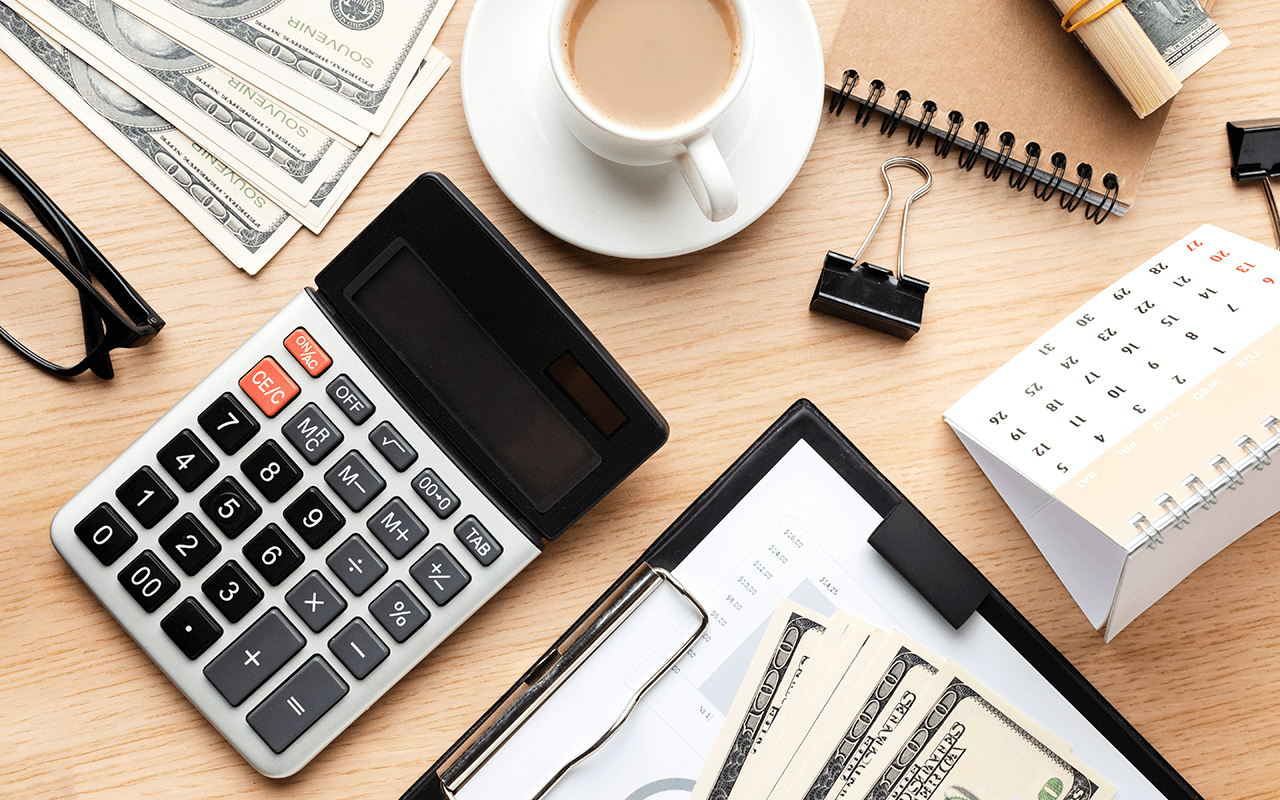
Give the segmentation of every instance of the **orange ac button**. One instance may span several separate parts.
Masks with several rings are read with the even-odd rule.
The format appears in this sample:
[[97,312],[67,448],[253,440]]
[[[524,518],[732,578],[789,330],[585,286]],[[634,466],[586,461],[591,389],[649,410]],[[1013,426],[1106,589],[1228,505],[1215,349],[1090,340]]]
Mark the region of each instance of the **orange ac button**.
[[284,342],[286,348],[312,377],[319,377],[332,363],[332,359],[319,346],[305,328],[299,327],[288,336]]
[[266,356],[239,380],[239,387],[248,395],[267,417],[273,417],[301,392],[298,386],[272,357]]

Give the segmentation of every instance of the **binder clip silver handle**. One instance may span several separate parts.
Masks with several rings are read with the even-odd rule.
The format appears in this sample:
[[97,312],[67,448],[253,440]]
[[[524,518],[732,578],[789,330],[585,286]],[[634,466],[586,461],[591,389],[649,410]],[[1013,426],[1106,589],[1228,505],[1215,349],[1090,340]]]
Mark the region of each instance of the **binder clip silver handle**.
[[[896,157],[883,162],[881,170],[888,196],[875,222],[853,258],[831,251],[827,253],[822,272],[810,303],[810,309],[842,318],[905,339],[910,339],[921,327],[924,297],[929,288],[928,282],[904,275],[905,239],[911,204],[928,191],[932,183],[931,173],[923,163],[911,157]],[[905,202],[896,266],[894,272],[861,260],[862,255],[883,222],[893,199],[893,187],[888,175],[888,169],[901,166],[914,169],[925,178],[925,183],[914,191]]]

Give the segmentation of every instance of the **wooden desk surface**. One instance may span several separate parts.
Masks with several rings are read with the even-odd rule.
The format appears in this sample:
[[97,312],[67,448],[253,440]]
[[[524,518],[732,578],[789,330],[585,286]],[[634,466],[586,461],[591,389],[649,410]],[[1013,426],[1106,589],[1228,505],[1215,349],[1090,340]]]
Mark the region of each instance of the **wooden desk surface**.
[[[941,412],[1038,335],[1118,277],[1205,221],[1267,243],[1273,241],[1262,191],[1230,180],[1225,121],[1277,116],[1280,5],[1262,0],[1220,0],[1214,13],[1234,44],[1191,80],[1176,101],[1131,213],[1101,226],[1005,188],[925,155],[936,182],[911,216],[909,272],[932,282],[922,333],[907,344],[806,309],[826,250],[853,253],[884,199],[878,165],[903,147],[843,118],[824,118],[803,171],[773,209],[739,235],[701,253],[658,261],[624,261],[577,250],[539,229],[504,198],[477,158],[462,115],[458,61],[472,0],[459,0],[437,41],[455,64],[319,238],[303,231],[254,279],[236,270],[161,198],[8,59],[0,54],[0,145],[33,175],[164,316],[169,325],[149,347],[117,356],[115,381],[51,379],[0,347],[1,485],[8,486],[0,558],[0,782],[14,798],[198,797],[396,798],[642,550],[797,396],[813,399],[1206,798],[1242,798],[1274,793],[1277,759],[1267,746],[1280,729],[1267,699],[1280,685],[1275,609],[1280,598],[1280,518],[1271,519],[1206,564],[1107,646],[1088,624],[1021,527],[943,421]],[[670,442],[299,774],[276,782],[255,773],[174,688],[56,555],[47,536],[57,509],[299,289],[415,175],[430,168],[447,173],[561,293],[663,412],[671,425]],[[812,0],[825,40],[832,38],[845,0]],[[867,256],[888,265],[896,253],[895,211]]]

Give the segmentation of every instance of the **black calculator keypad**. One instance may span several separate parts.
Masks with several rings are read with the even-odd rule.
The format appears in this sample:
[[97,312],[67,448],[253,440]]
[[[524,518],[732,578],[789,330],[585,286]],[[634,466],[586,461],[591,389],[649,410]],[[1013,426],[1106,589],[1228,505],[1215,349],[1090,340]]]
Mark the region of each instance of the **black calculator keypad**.
[[205,652],[223,633],[223,629],[193,597],[188,597],[167,614],[161,622],[161,628],[169,638],[183,653],[190,660],[195,660]]
[[202,482],[215,472],[219,464],[218,460],[200,441],[190,429],[184,429],[156,454],[160,465],[183,490],[189,492],[199,487]]
[[278,586],[302,564],[304,559],[303,555],[276,524],[270,523],[244,546],[242,552],[247,560],[271,586]]
[[302,479],[302,472],[274,440],[267,440],[241,463],[241,470],[249,480],[269,502],[276,502]]
[[109,504],[103,502],[74,527],[75,534],[103,566],[110,566],[138,540],[137,535]]
[[322,546],[345,525],[345,518],[323,494],[316,487],[311,487],[300,494],[298,498],[285,509],[283,516],[286,521],[301,538],[314,550]]
[[226,477],[201,499],[200,506],[204,512],[228,539],[234,539],[246,530],[262,513],[261,507],[233,477]]
[[119,487],[116,492],[117,499],[134,517],[143,527],[149,529],[153,527],[170,511],[178,505],[178,498],[149,466],[143,466]]
[[158,539],[159,544],[184,573],[189,576],[194,576],[208,564],[223,549],[219,543],[191,512],[179,517]]
[[239,622],[263,597],[263,591],[235,560],[227,562],[210,576],[202,585],[202,590],[211,603],[232,623]]
[[282,427],[283,435],[305,460],[312,465],[318,464],[343,441],[344,437],[340,430],[320,409],[315,403],[308,403]]
[[260,425],[238,400],[228,391],[222,395],[203,412],[197,418],[201,427],[216,444],[228,455],[234,455],[259,431]]
[[150,613],[156,610],[176,592],[180,584],[178,580],[163,564],[151,550],[146,550],[127,564],[117,575],[119,582],[145,612]]

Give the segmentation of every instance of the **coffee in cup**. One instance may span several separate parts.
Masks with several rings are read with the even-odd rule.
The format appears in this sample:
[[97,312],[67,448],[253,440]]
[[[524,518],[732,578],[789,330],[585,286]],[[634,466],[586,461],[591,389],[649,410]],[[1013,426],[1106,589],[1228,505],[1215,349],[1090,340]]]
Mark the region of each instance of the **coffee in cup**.
[[745,83],[753,52],[753,33],[747,0],[554,0],[548,40],[552,72],[560,89],[561,118],[577,139],[596,154],[624,165],[647,166],[675,163],[701,210],[712,221],[724,220],[737,210],[737,191],[727,165],[712,136],[711,127],[739,95]]

